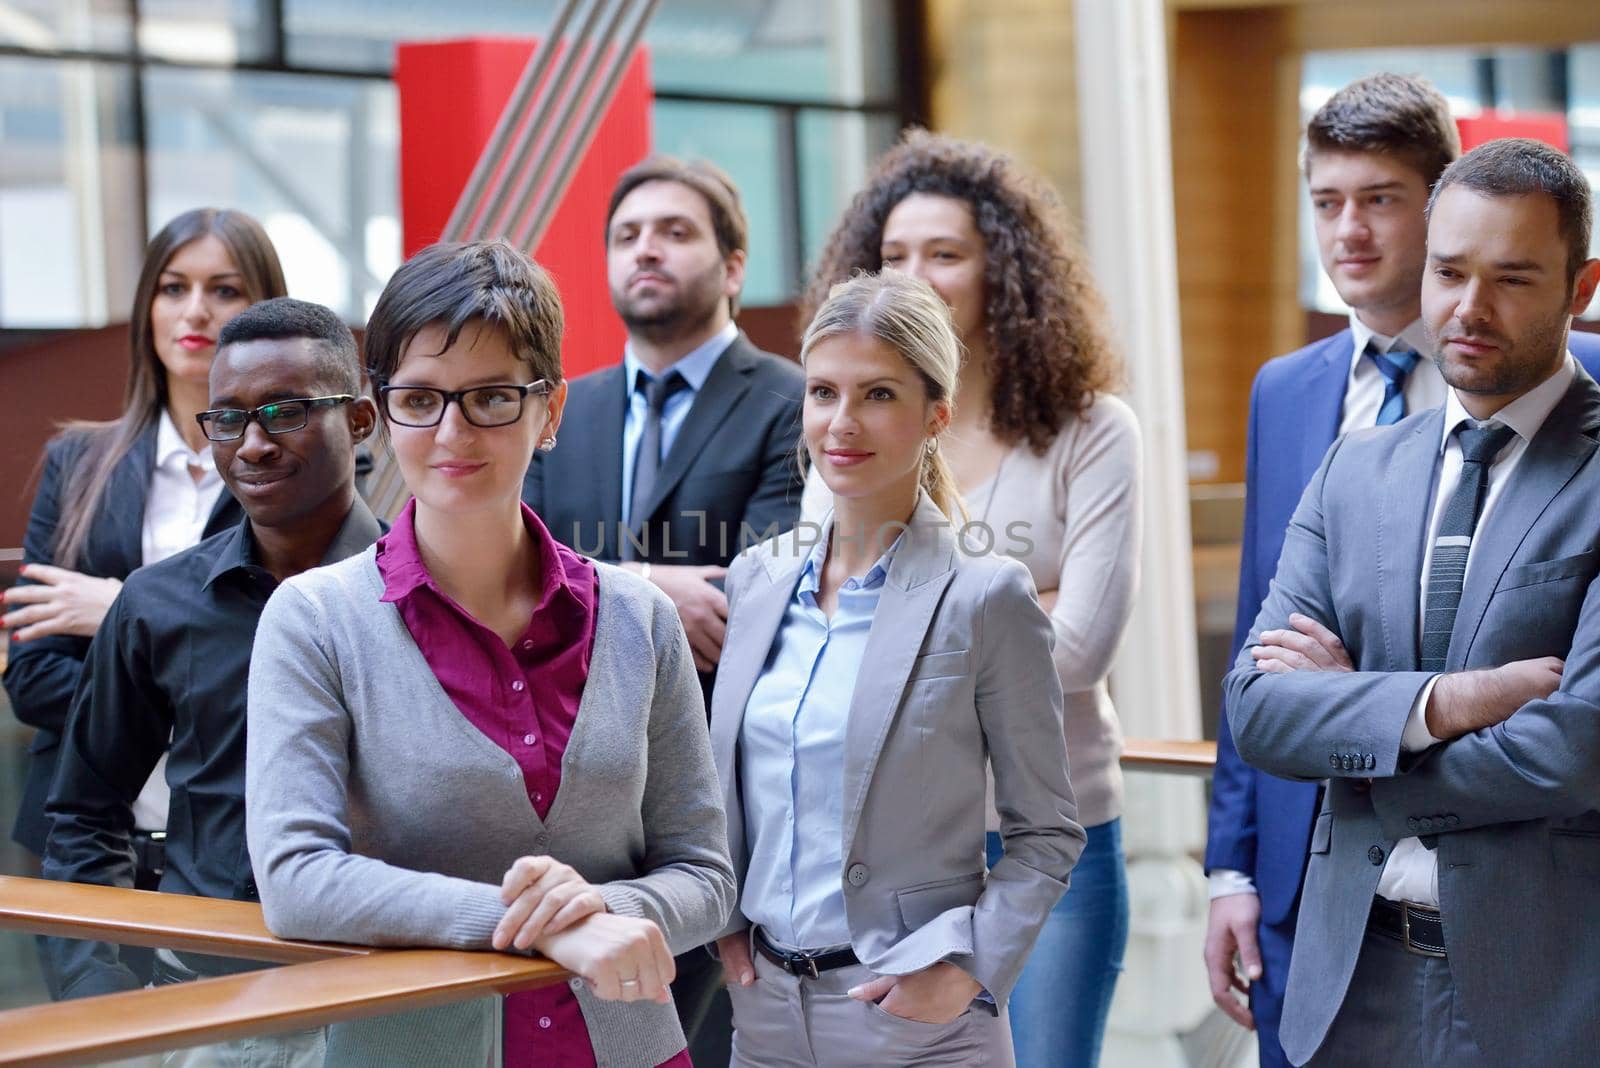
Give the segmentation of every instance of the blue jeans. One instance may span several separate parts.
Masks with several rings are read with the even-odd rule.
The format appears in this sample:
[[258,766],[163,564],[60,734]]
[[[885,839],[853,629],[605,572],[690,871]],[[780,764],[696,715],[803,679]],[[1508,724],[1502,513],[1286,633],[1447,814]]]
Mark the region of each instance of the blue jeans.
[[[1129,930],[1129,902],[1119,818],[1087,829],[1087,844],[1070,878],[1069,889],[1049,915],[1008,1003],[1017,1068],[1094,1068],[1098,1063],[1114,988],[1121,969]],[[992,832],[987,835],[988,862],[992,866],[1002,854],[1000,835]]]

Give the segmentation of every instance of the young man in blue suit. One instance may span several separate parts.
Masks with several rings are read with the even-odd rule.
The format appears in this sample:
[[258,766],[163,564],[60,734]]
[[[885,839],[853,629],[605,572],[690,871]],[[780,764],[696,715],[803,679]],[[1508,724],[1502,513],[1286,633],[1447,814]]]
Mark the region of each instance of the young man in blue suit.
[[[1291,514],[1329,446],[1348,430],[1389,423],[1444,402],[1446,388],[1429,355],[1420,320],[1421,277],[1426,255],[1425,207],[1432,184],[1459,152],[1459,140],[1444,97],[1423,79],[1381,74],[1349,84],[1332,97],[1308,123],[1304,160],[1322,265],[1351,313],[1347,330],[1269,362],[1259,371],[1252,390],[1248,435],[1246,508],[1234,652],[1238,651],[1268,592]],[[1238,757],[1225,715],[1220,729],[1206,860],[1212,896],[1205,952],[1213,999],[1235,1021],[1257,1030],[1263,1067],[1288,1064],[1277,1037],[1305,867],[1321,786],[1289,781],[1250,768]],[[1573,331],[1569,348],[1592,375],[1600,368],[1600,339]]]

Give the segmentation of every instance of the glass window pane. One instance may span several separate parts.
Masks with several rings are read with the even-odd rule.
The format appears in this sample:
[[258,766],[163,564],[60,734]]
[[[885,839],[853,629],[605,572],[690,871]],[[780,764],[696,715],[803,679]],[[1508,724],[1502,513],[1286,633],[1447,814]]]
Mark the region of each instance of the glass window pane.
[[43,51],[85,50],[90,51],[125,52],[131,49],[129,3],[125,0],[5,0],[0,6],[0,44]]
[[893,5],[887,0],[667,0],[660,5],[645,36],[652,52],[653,74],[658,90],[856,104],[892,100],[896,87]]
[[799,160],[804,259],[809,270],[815,263],[846,205],[861,187],[873,162],[894,144],[900,129],[897,117],[880,115],[814,110],[799,114]]
[[395,91],[389,82],[241,72],[151,69],[145,75],[149,156],[151,226],[156,229],[178,213],[205,204],[243,209],[258,218],[275,241],[292,295],[330,305],[351,321],[363,320],[390,273],[398,266],[400,249],[396,180],[398,129]]
[[[662,0],[643,37],[652,54],[652,75],[659,91],[853,103],[891,100],[897,88],[892,0],[824,0],[821,12],[815,0]],[[394,43],[487,34],[539,36],[553,23],[558,5],[550,0],[477,0],[466,8],[421,0],[283,0],[288,61],[302,65],[384,71],[392,67]]]
[[272,4],[263,0],[139,0],[139,46],[146,54],[188,63],[210,63],[263,62],[272,60],[276,34],[271,19]]
[[783,303],[797,292],[799,282],[790,266],[794,258],[790,227],[780,171],[780,138],[775,109],[765,107],[659,101],[655,110],[654,150],[688,159],[705,158],[726,170],[739,187],[749,222],[749,252],[742,303],[757,306]]
[[126,68],[117,64],[4,57],[0,63],[0,218],[0,327],[90,326],[106,324],[133,288],[110,281],[121,273],[123,256],[143,243],[143,234],[131,237],[128,224],[136,217],[137,157],[132,145],[131,80]]

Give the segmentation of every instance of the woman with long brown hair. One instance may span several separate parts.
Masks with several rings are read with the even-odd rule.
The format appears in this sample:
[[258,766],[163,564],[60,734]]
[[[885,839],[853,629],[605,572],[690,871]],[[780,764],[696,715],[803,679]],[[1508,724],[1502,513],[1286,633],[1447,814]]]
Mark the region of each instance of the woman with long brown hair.
[[[1138,559],[1140,440],[1133,413],[1110,392],[1121,378],[1101,300],[1055,195],[1007,157],[983,145],[916,130],[878,161],[826,245],[807,294],[807,316],[825,301],[830,287],[858,270],[897,269],[927,281],[948,304],[965,352],[951,426],[940,445],[971,515],[966,540],[1018,558],[1028,567],[1054,630],[1054,662],[1064,691],[1066,745],[1074,790],[1088,841],[1066,893],[1047,920],[1009,1003],[1018,1066],[1096,1064],[1128,932],[1128,898],[1121,842],[1121,732],[1105,681],[1130,616]],[[996,815],[990,811],[990,865],[1002,855]],[[813,477],[805,512],[820,511]]]
[[[46,446],[43,472],[26,531],[21,583],[0,595],[12,643],[4,684],[19,720],[39,730],[32,744],[29,774],[13,835],[19,843],[41,855],[49,827],[43,809],[56,762],[59,739],[90,642],[128,572],[192,546],[204,536],[236,524],[243,514],[223,487],[196,415],[208,406],[207,380],[218,334],[226,323],[256,301],[287,294],[277,254],[260,224],[242,212],[197,208],[172,219],[148,244],[130,315],[131,360],[122,413],[111,422],[72,422]],[[165,785],[160,768],[135,809],[142,877],[157,859],[148,833],[165,827]]]

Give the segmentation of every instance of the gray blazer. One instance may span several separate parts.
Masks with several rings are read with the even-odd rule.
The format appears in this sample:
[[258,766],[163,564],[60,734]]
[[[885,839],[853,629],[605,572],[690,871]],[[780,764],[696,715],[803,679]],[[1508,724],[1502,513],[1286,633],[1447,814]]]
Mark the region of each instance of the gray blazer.
[[[1439,407],[1388,427],[1356,432],[1333,444],[1292,519],[1275,580],[1237,663],[1225,681],[1226,705],[1239,752],[1249,763],[1278,776],[1331,780],[1313,834],[1280,1037],[1293,1063],[1304,1063],[1320,1046],[1349,986],[1382,867],[1398,838],[1436,835],[1440,900],[1450,967],[1472,1035],[1492,1064],[1589,1064],[1600,1043],[1600,1010],[1594,997],[1600,948],[1600,706],[1600,597],[1592,583],[1600,566],[1599,386],[1582,370],[1537,434],[1478,532],[1447,659],[1448,672],[1549,655],[1567,659],[1561,688],[1548,699],[1527,704],[1504,722],[1408,758],[1399,743],[1414,700],[1431,675],[1418,669],[1419,578],[1444,415]],[[1291,610],[1316,618],[1340,635],[1357,667],[1353,673],[1268,674],[1255,670],[1248,651],[1263,630],[1286,627]]]
[[[872,625],[847,720],[842,885],[853,948],[866,965],[882,974],[907,974],[947,960],[973,975],[1003,1005],[1085,842],[1067,774],[1061,689],[1051,658],[1052,630],[1025,568],[1014,560],[962,551],[948,519],[923,495],[891,565]],[[792,532],[753,547],[736,559],[728,576],[730,619],[713,700],[712,748],[727,807],[731,856],[741,883],[749,862],[739,770],[739,740],[746,703],[766,661],[810,549]],[[985,764],[992,763],[1006,855],[985,874]],[[724,936],[749,925],[737,910]]]

